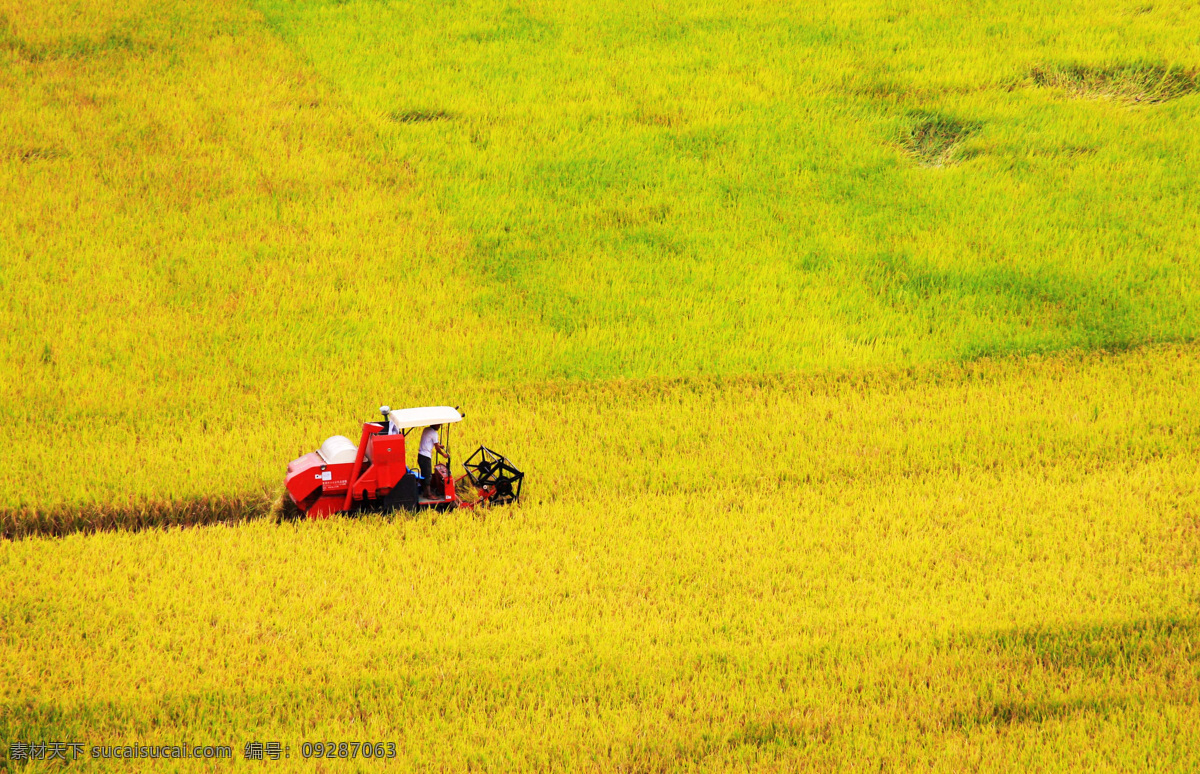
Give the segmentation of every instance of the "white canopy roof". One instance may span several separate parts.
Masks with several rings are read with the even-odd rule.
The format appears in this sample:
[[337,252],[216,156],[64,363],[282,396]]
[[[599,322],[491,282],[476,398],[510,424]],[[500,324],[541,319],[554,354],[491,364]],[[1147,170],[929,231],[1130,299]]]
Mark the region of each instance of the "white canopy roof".
[[455,408],[447,406],[437,406],[391,410],[387,415],[396,428],[400,430],[437,424],[455,423],[460,421],[464,418]]

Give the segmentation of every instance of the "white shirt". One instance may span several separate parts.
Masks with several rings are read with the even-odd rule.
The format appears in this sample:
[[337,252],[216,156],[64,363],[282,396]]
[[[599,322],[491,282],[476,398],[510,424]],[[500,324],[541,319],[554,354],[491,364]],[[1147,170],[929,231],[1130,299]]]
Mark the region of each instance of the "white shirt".
[[422,433],[420,442],[418,455],[432,458],[434,445],[440,442],[438,431],[428,426]]

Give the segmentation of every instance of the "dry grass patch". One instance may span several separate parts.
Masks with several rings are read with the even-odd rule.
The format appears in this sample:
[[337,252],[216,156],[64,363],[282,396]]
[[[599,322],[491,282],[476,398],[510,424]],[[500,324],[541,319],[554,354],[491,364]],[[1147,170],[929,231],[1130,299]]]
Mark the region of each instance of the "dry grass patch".
[[939,167],[964,159],[966,155],[961,152],[961,145],[964,140],[979,130],[981,125],[977,122],[967,121],[935,113],[917,112],[912,114],[912,120],[900,142],[901,147],[922,166]]
[[394,111],[390,115],[393,121],[403,124],[422,123],[450,120],[454,118],[454,115],[444,110],[436,109],[438,110],[418,110]]
[[22,538],[37,535],[61,536],[78,532],[89,533],[119,529],[136,530],[221,523],[234,523],[272,513],[274,493],[265,489],[249,493],[121,503],[60,504],[42,507],[0,508],[0,539]]
[[1200,69],[1161,64],[1139,63],[1098,66],[1077,64],[1038,65],[1030,70],[1029,77],[1036,86],[1062,89],[1073,97],[1091,99],[1113,99],[1134,103],[1161,103],[1200,91]]

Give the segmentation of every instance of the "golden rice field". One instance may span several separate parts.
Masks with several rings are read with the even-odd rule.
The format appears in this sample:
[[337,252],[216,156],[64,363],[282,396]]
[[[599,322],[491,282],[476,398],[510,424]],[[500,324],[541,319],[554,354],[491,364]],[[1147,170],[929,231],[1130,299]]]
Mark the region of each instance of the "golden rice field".
[[1199,354],[1194,348],[1159,348],[1122,355],[990,362],[911,373],[760,379],[649,381],[530,388],[470,431],[501,439],[537,475],[522,506],[470,515],[229,526],[15,540],[0,551],[5,603],[3,735],[201,745],[276,739],[291,744],[295,769],[303,741],[394,740],[402,769],[790,770],[802,766],[849,768],[1190,770],[1200,762],[1194,740],[1200,730],[1197,560],[1200,555]]
[[[1200,346],[1200,206],[1200,7],[1192,3],[1080,2],[620,3],[375,0],[0,1],[0,717],[0,771],[59,771],[59,763],[13,760],[14,742],[82,743],[76,770],[572,771],[1019,770],[1193,771],[1200,767]],[[484,442],[528,472],[522,503],[486,511],[275,524],[270,515],[288,461],[373,415],[379,405],[461,404],[468,418],[451,435],[458,458]],[[92,745],[231,745],[233,760],[92,760]],[[392,743],[395,758],[305,759],[304,743]],[[285,744],[282,761],[247,761],[244,744]]]

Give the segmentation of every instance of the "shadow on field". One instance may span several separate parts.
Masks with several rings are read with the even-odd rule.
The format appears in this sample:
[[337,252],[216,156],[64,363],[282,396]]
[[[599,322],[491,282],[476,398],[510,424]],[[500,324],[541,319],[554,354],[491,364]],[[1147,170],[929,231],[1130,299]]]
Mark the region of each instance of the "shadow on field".
[[1127,697],[1113,698],[1086,698],[1067,700],[1052,700],[1025,702],[1004,702],[991,705],[977,713],[953,713],[948,716],[946,725],[953,728],[968,729],[986,726],[1001,727],[1019,724],[1038,724],[1055,720],[1062,720],[1081,715],[1103,718],[1130,705],[1132,699]]
[[[966,271],[946,270],[931,266],[900,251],[878,253],[867,266],[867,282],[896,307],[910,313],[923,313],[943,301],[957,305],[969,298],[973,307],[986,310],[998,317],[1012,319],[1037,319],[1069,335],[1075,334],[1087,347],[1103,347],[1115,351],[1135,346],[1134,332],[1137,328],[1133,305],[1118,292],[1048,269],[1032,272],[1022,272],[1000,265]],[[965,360],[1014,352],[1013,342],[991,344],[981,341],[966,352]]]
[[1061,671],[1072,669],[1095,670],[1129,670],[1173,656],[1183,657],[1191,663],[1200,662],[1200,621],[1185,619],[1149,619],[1120,624],[1020,629],[999,633],[990,638],[994,648],[1001,652],[1021,654],[1047,669]]
[[[767,691],[755,714],[728,713],[716,696],[765,678],[761,670],[745,665],[688,697],[699,714],[662,712],[673,682],[669,672],[645,692],[620,690],[619,664],[584,679],[559,665],[517,681],[501,674],[485,679],[467,667],[448,669],[417,659],[414,672],[401,680],[368,679],[318,685],[268,685],[251,692],[217,690],[61,705],[33,696],[0,704],[0,738],[21,741],[76,741],[89,745],[185,738],[192,744],[227,743],[232,728],[244,739],[286,732],[296,738],[334,728],[402,729],[431,722],[462,731],[485,714],[494,731],[461,737],[468,756],[483,756],[505,725],[552,723],[587,707],[551,746],[538,752],[572,769],[581,755],[617,769],[633,771],[675,770],[687,764],[702,768],[724,760],[835,761],[841,751],[860,747],[864,739],[889,738],[893,750],[927,749],[920,741],[1057,721],[1100,719],[1127,729],[1167,705],[1194,705],[1200,662],[1200,622],[1194,619],[1146,619],[1110,624],[1030,628],[957,636],[918,652],[904,652],[889,663],[888,650],[831,656],[827,661],[798,660],[786,681],[800,693]],[[631,726],[603,719],[638,717]],[[18,684],[14,693],[36,690]],[[421,753],[400,739],[409,753]]]
[[[682,756],[699,764],[710,755],[747,750],[757,753],[809,756],[842,738],[874,733],[871,728],[888,728],[907,740],[940,736],[949,731],[964,734],[986,728],[997,731],[1018,726],[1088,718],[1118,722],[1122,714],[1152,713],[1164,705],[1193,705],[1200,685],[1200,620],[1150,618],[1119,623],[1026,628],[957,636],[935,646],[937,654],[902,658],[899,662],[879,667],[873,678],[860,682],[857,678],[842,687],[843,698],[832,705],[778,709],[748,718],[722,735],[708,735]],[[866,670],[885,657],[863,654],[861,667]],[[663,751],[646,750],[651,760]]]
[[392,120],[401,124],[412,124],[454,120],[458,116],[447,111],[439,109],[414,109],[403,111],[393,111],[388,115]]
[[1173,704],[1193,702],[1200,682],[1200,622],[1193,619],[1146,619],[1123,623],[1015,629],[948,643],[946,654],[974,650],[985,653],[982,665],[991,664],[982,680],[1002,679],[1017,696],[977,694],[973,707],[949,711],[945,719],[948,726],[968,729],[983,726],[999,727],[1059,720],[1084,715],[1102,717],[1151,704]]

